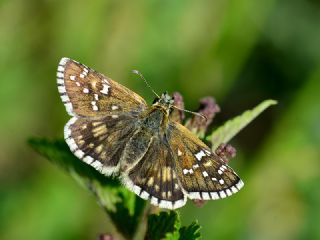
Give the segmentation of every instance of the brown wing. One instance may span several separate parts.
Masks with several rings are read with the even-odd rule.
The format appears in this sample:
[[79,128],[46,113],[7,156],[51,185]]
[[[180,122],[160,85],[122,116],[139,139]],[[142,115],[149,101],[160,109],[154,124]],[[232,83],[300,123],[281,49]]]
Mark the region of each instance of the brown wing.
[[182,188],[186,191],[189,198],[192,199],[203,199],[203,200],[224,198],[237,192],[242,188],[243,184],[242,180],[237,175],[237,174],[216,155],[212,153],[208,146],[207,146],[185,127],[178,123],[172,122],[169,125],[167,137],[168,141],[173,153],[175,154],[177,175]]
[[125,87],[105,76],[82,64],[68,58],[62,58],[58,67],[57,78],[58,88],[61,98],[64,103],[68,113],[72,116],[93,117],[109,115],[117,116],[121,113],[126,112],[139,112],[146,108],[146,104],[143,98]]
[[186,204],[186,198],[178,182],[177,176],[174,169],[174,161],[169,147],[157,137],[153,137],[150,145],[143,158],[131,169],[126,173],[122,173],[122,182],[132,191],[145,200],[151,200],[151,204],[161,207],[161,208],[174,209],[181,207]]
[[95,168],[107,176],[118,172],[119,168],[119,160],[127,142],[130,140],[135,128],[135,121],[131,115],[126,115],[122,114],[116,119],[112,118],[112,116],[107,116],[103,118],[97,119],[80,118],[74,117],[69,120],[65,127],[65,139],[71,150],[78,158]]

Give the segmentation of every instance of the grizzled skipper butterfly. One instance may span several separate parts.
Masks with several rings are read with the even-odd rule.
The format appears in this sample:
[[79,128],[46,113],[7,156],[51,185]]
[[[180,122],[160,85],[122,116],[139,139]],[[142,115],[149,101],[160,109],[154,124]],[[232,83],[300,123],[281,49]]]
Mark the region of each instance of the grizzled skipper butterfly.
[[120,84],[84,65],[68,58],[62,58],[58,66],[57,81],[59,93],[68,113],[72,117],[65,126],[64,131],[65,139],[74,155],[107,176],[114,175],[118,176],[126,187],[142,198],[151,200],[151,204],[164,208],[171,209],[179,208],[185,205],[187,198],[204,200],[225,198],[239,191],[243,186],[243,182],[229,166],[207,146],[185,127],[170,119],[170,112],[174,107],[172,97],[165,93],[155,100],[152,106],[148,106],[143,98]]

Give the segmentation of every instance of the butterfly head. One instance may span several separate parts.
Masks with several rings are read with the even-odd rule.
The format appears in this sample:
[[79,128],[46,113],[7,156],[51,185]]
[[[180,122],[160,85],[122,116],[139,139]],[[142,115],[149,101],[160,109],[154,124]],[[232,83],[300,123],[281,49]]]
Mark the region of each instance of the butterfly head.
[[159,106],[163,108],[167,111],[171,111],[169,110],[172,109],[174,102],[174,100],[172,96],[171,96],[166,92],[164,92],[158,99],[158,97],[153,101],[153,105],[155,106]]

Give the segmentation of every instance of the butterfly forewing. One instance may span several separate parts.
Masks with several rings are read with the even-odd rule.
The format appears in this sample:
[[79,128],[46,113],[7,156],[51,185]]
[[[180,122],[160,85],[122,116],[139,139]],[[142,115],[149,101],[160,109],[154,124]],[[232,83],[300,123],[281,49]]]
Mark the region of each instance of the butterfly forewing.
[[157,137],[152,138],[151,143],[144,156],[135,166],[126,173],[123,173],[122,177],[124,184],[142,198],[151,200],[151,203],[162,208],[171,209],[182,207],[186,202],[186,197],[182,191],[178,181],[178,177],[176,173],[172,154],[170,148]]
[[236,173],[216,155],[201,141],[197,138],[185,127],[175,122],[171,122],[168,129],[168,138],[169,144],[172,150],[176,155],[176,170],[182,187],[186,192],[189,198],[194,199],[201,199],[206,200],[223,198],[231,195],[239,191],[242,187],[243,183]]
[[146,104],[143,98],[130,90],[107,77],[82,64],[68,58],[62,58],[59,64],[57,75],[58,88],[61,98],[64,103],[68,113],[73,116],[97,117],[99,116],[112,115],[116,118],[120,113],[127,112],[137,113],[142,111],[146,108]]
[[65,139],[71,150],[76,156],[97,169],[106,175],[117,172],[118,162],[126,143],[130,138],[135,127],[136,119],[139,115],[146,107],[145,101],[138,95],[107,77],[82,64],[68,58],[62,58],[58,67],[57,76],[58,90],[68,112],[73,118],[66,124],[64,132]]

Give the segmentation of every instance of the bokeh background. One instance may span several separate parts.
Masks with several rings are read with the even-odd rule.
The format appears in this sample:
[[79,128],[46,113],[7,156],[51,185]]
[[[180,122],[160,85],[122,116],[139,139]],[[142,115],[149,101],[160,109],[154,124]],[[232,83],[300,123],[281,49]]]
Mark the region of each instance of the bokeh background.
[[26,141],[30,136],[44,136],[52,139],[62,137],[64,125],[68,117],[58,95],[55,78],[57,65],[61,57],[67,56],[93,67],[132,89],[151,102],[153,98],[152,94],[142,81],[131,73],[131,69],[139,69],[157,92],[178,91],[183,94],[188,110],[197,109],[199,98],[214,95],[222,110],[213,123],[216,126],[267,99],[272,98],[279,101],[278,105],[267,110],[244,130],[230,143],[237,148],[237,157],[231,161],[231,165],[242,177],[246,185],[240,193],[221,201],[211,201],[200,209],[190,203],[180,211],[183,223],[188,224],[197,219],[202,226],[203,239],[320,239],[320,96],[320,2],[316,0],[225,0],[207,1],[179,0],[123,1],[101,0],[94,1],[4,0],[0,2],[0,217],[0,239],[95,239],[98,233],[114,230],[96,203],[94,198],[67,175],[36,154],[27,146]]

